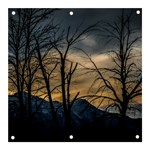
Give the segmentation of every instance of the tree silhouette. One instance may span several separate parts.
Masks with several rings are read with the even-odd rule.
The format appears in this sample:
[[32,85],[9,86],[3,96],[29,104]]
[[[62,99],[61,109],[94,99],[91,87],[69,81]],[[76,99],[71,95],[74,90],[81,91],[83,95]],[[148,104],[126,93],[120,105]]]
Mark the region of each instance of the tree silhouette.
[[[69,128],[71,124],[71,117],[70,115],[71,111],[71,107],[78,96],[80,92],[76,93],[72,99],[71,96],[72,77],[77,68],[78,64],[68,60],[68,52],[78,43],[83,40],[91,33],[97,28],[95,28],[98,24],[98,22],[81,30],[81,24],[74,30],[71,31],[71,27],[69,26],[66,31],[61,28],[59,24],[54,24],[52,14],[56,9],[16,9],[16,16],[10,16],[9,29],[9,69],[10,67],[9,77],[10,83],[15,86],[17,92],[19,96],[21,114],[28,112],[29,121],[32,121],[33,114],[32,113],[32,93],[35,92],[41,91],[42,89],[46,89],[46,96],[48,99],[50,105],[50,109],[55,126],[57,123],[56,115],[57,113],[54,107],[53,102],[52,93],[56,90],[61,88],[61,93],[64,112],[64,116],[66,124],[66,128]],[[52,86],[53,78],[53,72],[59,67],[58,71],[60,72],[60,84],[58,85]],[[24,103],[24,98],[22,93],[27,92],[27,109]],[[58,57],[49,57],[50,53],[57,52]],[[40,88],[33,89],[34,84],[40,83]],[[21,118],[25,118],[22,115]],[[49,64],[51,65],[49,69]],[[40,74],[40,77],[37,75]]]
[[[35,37],[36,42],[37,58],[39,62],[40,69],[42,73],[43,78],[40,78],[40,84],[42,79],[43,81],[44,79],[44,86],[41,87],[40,85],[40,91],[43,88],[45,88],[47,92],[46,91],[46,95],[48,98],[50,106],[50,110],[52,115],[53,121],[56,127],[57,127],[58,124],[57,123],[56,112],[53,104],[52,93],[58,86],[55,86],[52,90],[51,83],[52,79],[51,76],[53,72],[56,68],[58,64],[58,62],[57,61],[53,62],[53,63],[54,63],[54,67],[52,68],[47,67],[48,63],[47,65],[47,61],[45,64],[45,59],[48,54],[49,54],[48,51],[50,50],[49,48],[47,52],[47,50],[43,50],[46,52],[42,52],[45,54],[43,55],[41,51],[42,49],[42,45],[41,45],[39,40],[40,38]],[[48,58],[51,59],[53,58]],[[52,62],[49,62],[51,63],[52,63]]]
[[[36,58],[36,46],[37,48],[36,43],[35,37],[37,37],[41,39],[42,44],[46,46],[47,38],[46,32],[51,29],[56,27],[52,27],[52,23],[48,25],[46,23],[43,25],[40,23],[46,22],[51,16],[51,14],[56,10],[54,9],[15,9],[16,13],[15,16],[11,15],[10,14],[9,25],[9,83],[15,87],[15,90],[18,94],[18,99],[20,103],[20,114],[23,114],[22,115],[26,112],[28,112],[28,116],[29,120],[31,120],[32,114],[31,101],[32,101],[31,97],[33,89],[33,85],[36,81],[37,79],[36,74],[40,66],[39,62]],[[28,96],[27,101],[27,108],[26,108],[23,95],[24,92],[27,92]],[[21,116],[22,120],[25,117]],[[52,19],[49,20],[52,21]],[[11,14],[11,9],[10,12]]]
[[[77,68],[78,64],[69,60],[68,59],[69,51],[75,47],[78,42],[85,40],[85,36],[86,37],[94,31],[95,31],[97,26],[99,23],[100,22],[96,22],[96,23],[89,26],[81,30],[81,28],[80,30],[82,24],[79,25],[74,32],[72,31],[71,33],[71,28],[70,26],[68,27],[66,33],[64,30],[61,35],[58,36],[58,39],[56,39],[53,41],[50,42],[53,43],[53,46],[58,53],[59,54],[60,64],[60,71],[61,85],[60,83],[61,88],[62,100],[64,112],[64,115],[66,127],[67,131],[70,128],[71,124],[71,108],[73,104],[78,98],[80,92],[79,90],[71,100],[71,94],[72,78]],[[62,41],[58,43],[57,41]]]
[[[125,126],[123,134],[128,137],[125,131],[131,131],[130,135],[134,135],[136,131],[141,135],[140,126],[141,119],[133,119],[126,117],[127,109],[132,107],[131,103],[142,95],[142,72],[139,59],[141,59],[140,52],[138,54],[138,45],[141,40],[139,30],[134,29],[133,12],[127,14],[123,10],[121,15],[113,22],[103,22],[103,20],[87,25],[81,24],[66,26],[67,20],[64,24],[58,23],[59,18],[57,14],[58,9],[15,9],[15,15],[11,15],[11,8],[9,12],[9,88],[14,90],[15,94],[10,96],[9,107],[10,135],[14,134],[20,140],[29,139],[34,140],[68,140],[68,135],[73,134],[83,141],[86,140],[103,139],[107,134],[112,135],[116,132],[122,130],[122,126],[117,127],[120,124],[131,123],[131,127],[135,125],[136,129],[132,131]],[[93,42],[88,43],[90,38],[87,41],[88,36],[92,36],[92,40],[96,40],[97,35],[102,37],[106,43],[106,48],[110,47],[115,50],[105,51],[105,55],[107,55],[110,61],[110,65],[101,67],[96,63],[94,59],[96,48],[99,44],[93,44],[92,57],[87,51],[82,49],[88,46]],[[77,59],[70,57],[73,52],[84,52],[80,55],[81,61]],[[121,115],[107,112],[108,108],[116,107]],[[98,99],[100,102],[98,106],[94,106],[88,103]],[[105,105],[106,111],[98,109],[104,101]],[[86,64],[82,60],[87,58],[91,61]],[[96,76],[86,76],[86,73],[92,73]],[[115,135],[116,139],[120,138],[120,133]],[[91,87],[82,87],[83,85],[89,85]],[[90,130],[91,137],[87,136]],[[89,88],[89,92],[84,93]],[[75,88],[77,84],[79,89]],[[86,82],[90,78],[88,84]],[[101,133],[102,137],[98,137]],[[110,137],[112,140],[114,137]],[[94,93],[90,95],[89,93]]]
[[[129,13],[130,14],[125,14],[123,9],[122,14],[122,15],[121,15],[116,22],[111,23],[107,22],[103,23],[100,28],[101,34],[106,40],[107,38],[107,43],[105,44],[114,43],[116,44],[115,50],[109,51],[107,54],[111,57],[112,63],[111,67],[99,68],[89,55],[82,50],[90,60],[94,67],[94,69],[88,68],[86,68],[91,70],[92,71],[96,72],[97,76],[94,80],[92,86],[97,82],[101,82],[101,84],[96,93],[97,94],[99,93],[99,95],[93,95],[89,95],[89,97],[93,97],[96,99],[100,98],[102,103],[104,100],[108,100],[112,102],[110,103],[106,109],[110,108],[111,107],[117,107],[122,117],[125,117],[130,102],[135,98],[142,95],[142,90],[141,86],[142,80],[142,75],[140,67],[138,64],[138,60],[135,59],[141,57],[139,53],[137,54],[136,46],[140,41],[141,37],[138,33],[138,30],[133,28],[132,23],[133,16],[133,12]],[[111,94],[106,95],[102,94],[106,91]],[[115,86],[117,85],[118,87]]]

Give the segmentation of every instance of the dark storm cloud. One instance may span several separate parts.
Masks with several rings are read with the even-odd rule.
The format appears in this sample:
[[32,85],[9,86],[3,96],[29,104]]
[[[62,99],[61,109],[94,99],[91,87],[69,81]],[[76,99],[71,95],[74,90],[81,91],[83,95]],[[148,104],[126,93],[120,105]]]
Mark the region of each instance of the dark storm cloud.
[[[57,11],[55,11],[53,15],[54,17],[54,23],[59,23],[62,30],[64,30],[64,28],[67,32],[67,29],[70,25],[72,33],[80,24],[82,24],[80,30],[82,30],[91,25],[99,21],[100,21],[100,25],[105,21],[111,23],[115,22],[120,15],[121,17],[122,9],[79,9],[75,9],[71,8],[69,9],[61,9]],[[113,47],[111,46],[117,43],[109,43],[109,45],[106,45],[106,43],[107,39],[105,39],[100,36],[97,36],[101,34],[100,31],[97,31],[93,34],[92,34],[87,38],[79,43],[78,44],[79,47],[89,52],[93,53],[97,53],[107,50]],[[136,11],[139,10],[141,11],[141,9],[137,9],[133,8],[135,9],[124,9],[124,11],[125,15],[131,13],[129,12],[133,11],[133,25],[132,23],[133,28],[137,28],[138,29],[138,33],[141,34],[141,29],[142,23],[141,25],[142,19],[141,14],[139,15],[136,14]],[[11,12],[18,9],[9,9],[9,16],[12,16]],[[75,13],[71,16],[69,14],[69,12],[72,11]],[[42,24],[46,24],[50,22],[42,22]],[[16,15],[12,17],[14,18],[18,16]]]
[[[102,22],[104,21],[112,23],[112,22],[116,21],[119,16],[121,15],[122,11],[122,9],[62,9],[59,11],[55,12],[54,16],[55,18],[55,22],[60,23],[62,28],[63,29],[67,29],[70,25],[71,27],[71,29],[74,30],[82,23],[82,25],[81,29],[85,28],[97,22],[98,21]],[[90,36],[84,41],[79,44],[80,47],[86,49],[87,51],[96,52],[96,53],[105,49],[109,49],[109,45],[108,47],[105,47],[106,40],[105,39],[101,40],[101,38],[97,36],[93,35],[91,36]],[[141,14],[139,15],[136,14],[137,9],[124,9],[124,11],[125,15],[131,13],[129,12],[133,11],[133,22],[132,26],[135,28],[137,28],[139,33],[141,32]],[[69,12],[72,11],[75,13],[71,16],[69,14]]]

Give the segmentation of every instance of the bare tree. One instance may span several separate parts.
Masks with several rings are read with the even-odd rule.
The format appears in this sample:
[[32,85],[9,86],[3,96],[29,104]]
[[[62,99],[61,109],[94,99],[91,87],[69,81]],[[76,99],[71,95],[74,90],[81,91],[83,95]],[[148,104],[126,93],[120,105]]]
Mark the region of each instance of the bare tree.
[[[91,71],[96,73],[96,77],[93,82],[92,87],[95,83],[100,82],[101,84],[96,93],[97,95],[89,95],[89,97],[92,97],[96,99],[101,99],[101,101],[108,100],[112,103],[108,105],[107,109],[110,107],[117,107],[122,117],[126,116],[126,113],[130,102],[142,94],[142,89],[141,85],[142,81],[142,76],[140,67],[137,62],[138,62],[137,58],[141,58],[141,57],[136,48],[141,38],[141,36],[136,28],[135,30],[133,24],[132,26],[133,12],[129,14],[125,14],[123,9],[122,14],[122,15],[121,15],[116,22],[110,23],[108,22],[104,23],[100,30],[102,35],[106,40],[107,38],[107,45],[110,41],[111,45],[113,42],[116,45],[115,50],[107,52],[106,55],[108,55],[112,58],[110,62],[112,63],[111,67],[99,68],[97,65],[88,54],[83,51],[89,59],[93,65],[95,67],[93,68],[87,68]],[[112,94],[107,95],[102,93],[107,92]]]
[[62,100],[63,104],[64,114],[65,119],[66,127],[69,128],[71,124],[71,108],[74,102],[78,97],[80,92],[77,92],[73,98],[71,98],[71,88],[72,78],[78,66],[78,63],[73,62],[69,60],[68,59],[69,51],[74,48],[76,44],[83,40],[91,33],[97,29],[95,28],[98,24],[99,22],[96,23],[82,30],[80,29],[81,25],[77,27],[75,31],[71,31],[71,27],[70,26],[68,27],[66,33],[64,30],[60,36],[58,36],[58,39],[61,39],[59,43],[55,42],[59,40],[56,40],[57,38],[52,42],[53,44],[53,46],[58,53],[59,54],[60,64],[60,68],[61,88]]
[[[15,9],[16,13],[14,17],[10,15],[9,24],[9,76],[10,86],[13,85],[16,87],[16,92],[18,93],[18,97],[20,104],[20,108],[21,114],[25,113],[25,111],[28,111],[28,117],[31,118],[32,109],[31,106],[31,96],[33,85],[35,82],[37,78],[36,77],[36,73],[39,68],[40,65],[36,58],[36,43],[35,36],[38,36],[37,35],[42,39],[45,35],[46,32],[51,28],[52,28],[52,25],[47,25],[49,22],[46,23],[51,15],[55,10],[56,9]],[[25,92],[29,93],[28,94],[27,104],[27,108],[25,108],[23,94]],[[48,41],[43,41],[46,40],[47,36],[40,42],[46,43]],[[44,27],[41,23],[45,22],[45,23]],[[50,21],[52,20],[51,18]]]
[[[40,88],[40,90],[44,88],[45,89],[47,90],[46,95],[48,98],[50,106],[50,109],[52,116],[55,126],[59,125],[58,124],[57,121],[55,108],[53,104],[52,93],[58,86],[55,86],[53,89],[51,86],[52,77],[51,77],[53,72],[56,68],[58,64],[57,60],[56,59],[53,63],[53,61],[50,61],[51,67],[54,62],[54,64],[53,68],[52,68],[49,67],[49,63],[47,63],[46,58],[46,57],[49,53],[47,52],[51,49],[45,50],[44,51],[46,52],[43,52],[45,54],[42,54],[42,48],[40,43],[39,40],[41,38],[37,38],[39,39],[36,39],[36,44],[37,56],[39,63],[40,68],[42,75],[43,78],[40,78],[40,80],[44,80],[44,86],[41,85]],[[48,58],[51,59],[53,58]]]

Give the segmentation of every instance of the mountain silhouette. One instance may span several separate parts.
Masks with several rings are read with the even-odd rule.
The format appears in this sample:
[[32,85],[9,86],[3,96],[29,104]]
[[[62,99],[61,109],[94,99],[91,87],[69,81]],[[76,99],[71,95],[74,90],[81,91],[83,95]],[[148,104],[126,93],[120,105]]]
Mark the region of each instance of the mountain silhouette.
[[[31,102],[32,110],[32,122],[28,123],[28,114],[29,113],[25,112],[24,118],[20,121],[19,115],[20,116],[19,106],[18,94],[13,95],[9,96],[9,137],[12,135],[16,135],[16,141],[70,141],[69,135],[74,135],[74,139],[71,141],[140,141],[142,133],[141,128],[141,118],[135,119],[131,118],[127,116],[123,119],[120,115],[116,113],[112,113],[99,109],[92,105],[86,100],[82,99],[77,99],[73,104],[71,108],[70,117],[71,115],[70,129],[66,128],[64,113],[63,106],[61,102],[55,101],[53,103],[55,110],[58,124],[57,129],[53,121],[51,113],[51,109],[48,101],[43,100],[43,99],[36,96],[32,96],[32,104]],[[27,110],[28,101],[27,97],[27,93],[23,93],[23,102],[26,109]],[[135,138],[136,135],[140,135],[140,139]],[[21,122],[23,119],[23,123]],[[11,139],[8,140],[11,141]]]

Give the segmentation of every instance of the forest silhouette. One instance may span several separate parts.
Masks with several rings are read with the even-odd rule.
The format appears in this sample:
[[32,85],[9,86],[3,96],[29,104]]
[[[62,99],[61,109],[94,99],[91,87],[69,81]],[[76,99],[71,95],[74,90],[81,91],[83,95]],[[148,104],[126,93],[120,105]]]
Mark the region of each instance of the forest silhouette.
[[[11,136],[13,135],[16,137],[14,141],[99,141],[142,141],[142,119],[139,117],[132,118],[127,114],[130,112],[141,113],[141,104],[137,103],[136,98],[141,99],[142,91],[142,80],[141,57],[141,53],[137,51],[138,45],[141,41],[141,36],[139,32],[133,25],[133,16],[135,9],[127,10],[123,9],[116,19],[112,22],[107,22],[99,19],[86,27],[81,23],[75,27],[68,26],[64,28],[60,23],[55,21],[55,13],[61,13],[62,9],[15,9],[16,14],[12,15],[12,9],[9,9],[9,54],[8,58],[9,72],[9,90],[14,93],[9,96],[9,141],[12,141]],[[100,67],[88,51],[81,46],[81,43],[90,36],[95,36],[101,40],[105,39],[105,46],[113,46],[113,49],[100,53],[109,57],[110,62],[109,66]],[[77,87],[72,94],[72,89],[77,84],[80,88],[81,84],[77,82],[80,77],[79,70],[84,70],[83,77],[91,76],[92,84],[88,87],[82,87],[89,90],[83,95]],[[74,61],[69,58],[72,51],[81,53],[90,64],[90,66],[83,64],[82,61]],[[61,98],[57,102],[52,94],[59,94]],[[93,101],[98,101],[98,106],[91,105]],[[75,136],[72,140],[68,138],[71,135]],[[137,134],[141,137],[138,139],[134,138]],[[105,107],[101,107],[104,102]],[[112,108],[113,112],[110,111]]]

